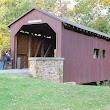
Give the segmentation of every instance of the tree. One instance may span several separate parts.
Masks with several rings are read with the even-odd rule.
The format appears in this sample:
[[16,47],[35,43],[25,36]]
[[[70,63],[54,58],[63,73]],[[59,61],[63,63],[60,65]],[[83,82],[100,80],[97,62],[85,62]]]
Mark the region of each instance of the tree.
[[10,39],[9,35],[10,36],[8,31],[7,24],[8,24],[20,16],[25,12],[31,8],[32,6],[33,8],[33,2],[30,0],[13,0],[15,1],[11,0],[1,0],[0,3],[0,50],[5,47],[5,48],[9,48],[10,46]]
[[110,14],[109,12],[110,10],[110,4],[109,0],[75,0],[77,1],[77,5],[75,7],[72,12],[73,15],[72,16],[74,19],[73,20],[78,23],[92,28],[97,29],[95,30],[101,31],[105,33],[109,33],[108,32],[110,28],[110,22],[109,24],[110,18],[110,16],[109,18]]

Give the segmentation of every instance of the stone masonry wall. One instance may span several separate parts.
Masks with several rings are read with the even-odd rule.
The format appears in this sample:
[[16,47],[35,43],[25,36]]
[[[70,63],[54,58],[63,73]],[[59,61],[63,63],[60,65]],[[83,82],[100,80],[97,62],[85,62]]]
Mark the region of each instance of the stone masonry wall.
[[29,64],[30,74],[31,76],[39,78],[45,80],[47,80],[55,82],[63,82],[63,62],[64,58],[56,58],[50,57],[52,58],[45,57],[47,58],[39,57],[32,57],[27,60],[29,60]]

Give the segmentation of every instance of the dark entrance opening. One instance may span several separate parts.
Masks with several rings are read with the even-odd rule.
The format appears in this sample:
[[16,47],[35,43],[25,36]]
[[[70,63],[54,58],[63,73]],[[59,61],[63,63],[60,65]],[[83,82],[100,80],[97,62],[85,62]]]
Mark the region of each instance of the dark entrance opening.
[[22,68],[28,68],[28,58],[31,57],[54,57],[54,52],[56,48],[56,34],[52,28],[46,23],[41,23],[43,24],[37,24],[23,25],[16,35],[17,36],[17,40],[16,44],[17,44],[15,48],[16,48],[15,56],[16,58],[14,59],[16,59],[15,63],[17,64],[17,59],[19,56],[22,60]]

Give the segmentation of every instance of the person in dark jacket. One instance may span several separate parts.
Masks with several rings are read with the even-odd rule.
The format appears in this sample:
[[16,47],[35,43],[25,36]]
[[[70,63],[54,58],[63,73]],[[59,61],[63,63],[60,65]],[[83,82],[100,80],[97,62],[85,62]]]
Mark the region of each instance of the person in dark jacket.
[[5,49],[3,49],[1,53],[1,60],[0,69],[6,69],[6,56]]
[[11,57],[9,53],[9,50],[7,50],[6,53],[6,57],[8,64],[11,64]]

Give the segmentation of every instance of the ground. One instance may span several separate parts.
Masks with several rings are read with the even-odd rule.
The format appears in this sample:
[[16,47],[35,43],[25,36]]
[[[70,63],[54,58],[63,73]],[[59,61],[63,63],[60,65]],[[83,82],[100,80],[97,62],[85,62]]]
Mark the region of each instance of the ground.
[[110,110],[110,87],[98,86],[77,85],[76,85],[60,83],[54,83],[47,81],[42,80],[34,78],[31,78],[26,75],[20,74],[1,74],[0,77],[0,110]]

